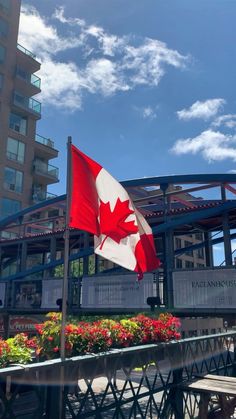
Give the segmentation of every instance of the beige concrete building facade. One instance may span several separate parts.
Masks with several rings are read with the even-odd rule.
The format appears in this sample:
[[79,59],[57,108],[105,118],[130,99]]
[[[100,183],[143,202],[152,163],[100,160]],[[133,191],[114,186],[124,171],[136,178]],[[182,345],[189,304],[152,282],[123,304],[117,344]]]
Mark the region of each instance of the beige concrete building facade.
[[0,218],[7,216],[23,208],[47,199],[50,195],[47,191],[47,186],[58,181],[58,169],[48,162],[57,156],[58,152],[54,147],[53,141],[38,134],[36,128],[37,122],[41,117],[41,104],[35,97],[41,90],[41,79],[35,74],[40,68],[40,64],[32,53],[17,43],[20,12],[20,0],[0,0],[0,145]]

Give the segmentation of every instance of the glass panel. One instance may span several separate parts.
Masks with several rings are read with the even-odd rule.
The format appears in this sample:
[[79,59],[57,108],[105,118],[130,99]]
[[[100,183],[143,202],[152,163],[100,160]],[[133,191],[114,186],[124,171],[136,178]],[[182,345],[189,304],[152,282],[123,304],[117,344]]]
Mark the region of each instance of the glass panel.
[[0,35],[1,37],[5,37],[6,38],[8,34],[8,32],[9,26],[7,22],[1,18],[0,19]]
[[24,162],[25,149],[25,145],[24,143],[19,141],[18,144],[18,161],[22,163]]
[[40,88],[41,84],[41,79],[37,76],[34,74],[31,75],[31,81],[30,79],[31,84],[32,84],[36,87]]
[[44,137],[38,134],[36,134],[35,137],[35,141],[42,144],[52,148],[54,148],[54,143],[51,139],[47,138]]
[[6,167],[4,171],[4,187],[7,191],[8,190],[20,193],[22,192],[23,180],[23,173],[14,169],[7,167]]
[[21,207],[21,202],[19,201],[6,198],[2,198],[1,209],[1,217],[4,217],[20,211]]
[[32,111],[37,113],[41,113],[41,103],[34,99],[30,97],[26,97],[21,94],[17,92],[14,92],[14,104],[16,104],[18,106],[32,110]]
[[17,132],[21,133],[22,135],[26,135],[27,127],[27,118],[25,117],[21,117],[21,116],[11,112],[9,122],[9,127]]
[[17,66],[16,71],[16,75],[24,80],[29,83],[30,83],[36,87],[40,88],[41,83],[41,79],[37,76],[34,74],[32,74],[21,68],[22,67]]
[[13,239],[18,237],[17,233],[12,232],[8,231],[2,231],[1,234],[1,238],[8,239]]
[[6,52],[5,48],[1,45],[0,46],[0,63],[3,63],[5,59],[5,52]]
[[16,162],[22,163],[24,162],[25,144],[20,141],[16,140],[12,138],[8,138],[7,145],[7,155],[8,159],[18,161]]
[[25,48],[19,44],[17,44],[17,49],[18,49],[24,53],[24,54],[28,55],[33,58],[36,59],[36,55],[34,54],[30,51]]
[[16,171],[16,191],[18,192],[22,192],[23,180],[23,173],[19,171]]
[[30,79],[30,77],[29,73],[28,73],[23,69],[19,67],[17,67],[16,72],[17,76],[18,76],[23,79],[27,81],[31,80]]
[[47,164],[49,163],[40,159],[35,159],[34,162],[34,170],[37,172],[46,174],[58,179],[59,169],[54,166]]
[[14,139],[10,138],[8,138],[7,145],[7,157],[12,160],[17,160],[18,145],[18,141]]
[[14,184],[15,182],[15,171],[14,169],[6,168],[5,167],[4,177],[4,181],[7,185]]

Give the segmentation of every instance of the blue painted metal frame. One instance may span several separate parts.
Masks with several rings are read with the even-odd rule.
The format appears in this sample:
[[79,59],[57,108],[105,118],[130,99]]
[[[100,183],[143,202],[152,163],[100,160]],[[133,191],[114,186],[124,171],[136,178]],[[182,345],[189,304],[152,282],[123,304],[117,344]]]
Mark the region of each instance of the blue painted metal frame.
[[171,175],[156,177],[151,177],[121,181],[120,183],[125,187],[142,186],[151,186],[165,184],[186,184],[197,183],[201,184],[208,183],[236,183],[236,174],[229,174],[221,173],[219,174],[193,174],[175,175]]
[[19,221],[19,219],[25,215],[35,212],[49,206],[66,200],[66,195],[62,195],[54,198],[43,201],[32,206],[26,208],[16,213],[4,218],[0,220],[0,228],[4,228],[5,227],[9,224]]
[[157,227],[153,227],[153,233],[162,233],[175,228],[175,227],[194,222],[195,221],[199,220],[199,218],[208,218],[231,210],[236,208],[236,199],[235,201],[231,201],[225,202],[220,205],[216,207],[204,209],[183,215],[173,216],[172,215],[171,219],[161,224]]
[[[178,175],[160,176],[155,177],[141,178],[129,180],[125,180],[120,182],[124,187],[145,186],[161,185],[176,184],[186,184],[197,183],[201,184],[208,183],[236,183],[236,174],[198,174]],[[64,194],[54,198],[46,200],[32,206],[24,209],[12,215],[0,220],[0,228],[1,228],[15,221],[19,220],[19,218],[31,213],[49,206],[66,200],[66,195]]]

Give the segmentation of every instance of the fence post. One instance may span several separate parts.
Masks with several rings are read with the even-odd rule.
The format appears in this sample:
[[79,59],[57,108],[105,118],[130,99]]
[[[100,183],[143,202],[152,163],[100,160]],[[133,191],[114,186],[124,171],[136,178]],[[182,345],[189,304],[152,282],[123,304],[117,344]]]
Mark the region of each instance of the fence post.
[[49,419],[58,419],[60,416],[60,405],[59,401],[60,397],[60,386],[52,385],[49,384],[47,387],[46,404],[46,418]]
[[169,392],[169,402],[176,419],[184,419],[184,409],[183,405],[184,405],[183,391],[179,386],[183,380],[183,370],[184,348],[183,343],[180,342],[175,345],[169,348],[169,357],[171,364],[171,368],[173,372],[173,386]]
[[233,361],[232,376],[235,377],[236,377],[236,339],[235,335],[233,339],[234,351]]

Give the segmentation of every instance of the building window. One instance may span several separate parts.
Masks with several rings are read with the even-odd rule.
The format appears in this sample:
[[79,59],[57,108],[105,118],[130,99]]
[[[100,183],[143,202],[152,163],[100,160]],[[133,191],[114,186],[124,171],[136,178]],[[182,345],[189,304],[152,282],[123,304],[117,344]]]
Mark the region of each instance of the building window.
[[176,268],[182,268],[182,260],[178,258],[176,260]]
[[5,59],[6,50],[1,44],[0,46],[0,63],[4,63]]
[[[185,240],[184,245],[185,247],[189,247],[192,246],[192,242],[186,241]],[[193,250],[189,250],[184,253],[189,256],[193,256]]]
[[197,257],[200,259],[204,259],[204,249],[203,248],[199,248],[198,250],[197,248]]
[[12,138],[8,138],[7,143],[7,155],[8,159],[16,161],[20,163],[24,163],[25,148],[25,144],[22,142]]
[[181,239],[179,238],[175,238],[175,241],[176,249],[181,249]]
[[6,198],[2,198],[1,207],[1,217],[5,217],[17,212],[20,211],[21,207],[21,202],[16,200]]
[[198,263],[197,262],[197,267],[200,268],[204,268],[206,266],[204,264]]
[[22,192],[23,184],[23,172],[13,169],[14,168],[5,167],[4,174],[4,187],[7,191],[8,190],[15,192],[20,193]]
[[14,113],[10,113],[9,127],[15,131],[23,135],[26,135],[27,129],[27,118]]
[[199,232],[195,234],[196,241],[197,240],[202,241],[203,240],[203,236],[201,232]]
[[1,18],[0,19],[0,37],[2,37],[6,38],[8,34],[8,32],[9,26],[7,22]]
[[13,239],[18,237],[17,233],[12,232],[8,231],[2,231],[1,234],[1,238],[6,239]]
[[188,268],[193,268],[194,267],[194,263],[191,261],[185,261],[185,267]]

